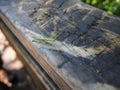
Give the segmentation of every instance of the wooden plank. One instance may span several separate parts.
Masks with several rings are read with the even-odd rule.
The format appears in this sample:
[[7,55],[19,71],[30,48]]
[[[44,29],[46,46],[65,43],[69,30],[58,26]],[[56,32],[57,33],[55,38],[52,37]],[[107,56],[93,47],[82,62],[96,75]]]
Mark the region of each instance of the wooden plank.
[[0,17],[4,22],[10,29],[11,31],[18,39],[23,45],[25,47],[26,47],[27,50],[35,59],[41,66],[48,74],[52,79],[58,86],[61,90],[72,90],[72,87],[68,84],[70,83],[66,83],[66,79],[65,81],[64,78],[62,78],[57,72],[59,71],[54,70],[56,69],[52,67],[47,60],[45,60],[35,47],[31,44],[32,43],[27,40],[26,39],[22,33],[17,30],[7,18],[7,16],[6,18],[2,12],[0,12]]
[[[34,62],[34,59],[33,58],[26,50],[16,38],[11,32],[8,27],[4,24],[4,22],[0,20],[0,27],[2,31],[3,31],[5,35],[8,39],[10,42],[10,43],[16,51],[18,55],[22,61],[24,63],[25,67],[29,73],[32,78],[32,79],[34,82],[36,86],[36,90],[42,90],[40,89],[45,90],[50,90],[50,87],[47,86],[43,80],[43,78],[40,73],[39,74],[35,67],[33,63]],[[29,62],[32,61],[33,61],[33,62]]]
[[[60,77],[64,79],[67,84],[71,87],[74,87],[75,90],[102,90],[106,90],[109,88],[112,90],[117,90],[117,88],[120,88],[120,76],[119,78],[120,70],[119,62],[120,44],[120,29],[119,31],[120,25],[120,18],[108,15],[108,14],[100,10],[82,3],[76,3],[75,0],[23,0],[14,2],[15,1],[8,1],[0,0],[0,8],[2,11],[8,18],[17,29],[18,30],[13,32],[24,45],[33,56],[36,57],[37,61],[45,69],[49,70],[47,66],[49,64],[54,71],[47,71],[46,70],[47,74],[56,72]],[[53,43],[48,41],[46,43],[45,41],[31,42],[34,38],[38,38],[39,37],[51,38],[57,37]],[[28,42],[23,42],[24,37]],[[29,48],[26,46],[29,46],[29,42],[31,43]],[[52,74],[52,80],[55,75]],[[42,47],[42,42],[45,43]],[[42,56],[43,58],[39,58],[37,57]],[[55,83],[60,81],[57,80]],[[21,33],[23,35],[18,35]],[[34,50],[31,46],[35,48]],[[39,1],[39,5],[37,2]],[[45,61],[43,59],[44,57]],[[59,83],[56,84],[59,85]],[[48,64],[43,64],[46,63]]]

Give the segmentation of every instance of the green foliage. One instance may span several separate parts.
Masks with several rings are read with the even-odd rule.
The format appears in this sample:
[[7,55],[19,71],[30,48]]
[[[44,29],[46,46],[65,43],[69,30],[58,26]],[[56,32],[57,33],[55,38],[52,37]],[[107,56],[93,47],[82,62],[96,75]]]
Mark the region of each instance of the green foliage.
[[81,1],[94,6],[98,8],[102,9],[106,11],[110,14],[114,14],[118,16],[120,16],[120,0],[79,0],[77,1]]

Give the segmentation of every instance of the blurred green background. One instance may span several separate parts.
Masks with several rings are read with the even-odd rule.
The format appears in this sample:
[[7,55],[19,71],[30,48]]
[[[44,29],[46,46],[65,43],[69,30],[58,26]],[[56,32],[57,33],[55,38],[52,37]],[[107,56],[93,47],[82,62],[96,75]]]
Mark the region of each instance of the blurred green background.
[[76,0],[80,2],[81,1],[96,7],[106,11],[110,14],[112,14],[116,15],[120,17],[120,0]]

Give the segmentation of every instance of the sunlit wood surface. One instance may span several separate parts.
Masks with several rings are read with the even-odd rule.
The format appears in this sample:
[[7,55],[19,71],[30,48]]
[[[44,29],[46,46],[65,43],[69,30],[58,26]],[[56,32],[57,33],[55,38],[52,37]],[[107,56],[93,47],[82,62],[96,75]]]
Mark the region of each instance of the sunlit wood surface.
[[[74,0],[0,0],[0,10],[5,14],[0,16],[4,21],[10,28],[12,32],[18,39],[26,49],[35,59],[60,89],[67,90],[73,89],[74,90],[119,90],[120,88],[120,31],[120,18],[115,16],[109,15],[107,13],[82,3],[79,3]],[[46,38],[49,40],[42,40],[35,42],[31,42],[35,38]],[[9,20],[5,19],[4,15],[9,19]],[[52,37],[53,41],[50,40]]]

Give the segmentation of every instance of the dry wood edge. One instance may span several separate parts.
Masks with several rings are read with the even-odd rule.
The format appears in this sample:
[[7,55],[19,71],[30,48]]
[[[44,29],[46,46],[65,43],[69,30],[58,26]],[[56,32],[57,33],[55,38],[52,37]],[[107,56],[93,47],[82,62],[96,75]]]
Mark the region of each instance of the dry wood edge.
[[27,50],[35,59],[41,66],[48,74],[52,79],[58,86],[61,90],[73,90],[73,88],[68,81],[63,78],[63,76],[59,75],[59,73],[53,66],[49,64],[49,62],[45,59],[43,57],[38,50],[34,47],[30,41],[26,40],[25,36],[18,30],[17,30],[5,15],[0,11],[0,16],[3,21],[4,19],[4,23],[11,29],[11,31],[18,39],[23,45]]
[[[37,87],[35,88],[38,90],[42,90],[40,89],[45,90],[52,90],[51,85],[51,79],[49,82],[49,77],[48,77],[43,73],[44,71],[40,69],[42,67],[39,67],[39,71],[37,66],[37,68],[34,67],[36,67],[36,63],[33,61],[35,61],[34,59],[26,50],[16,38],[10,31],[10,30],[5,28],[8,28],[4,25],[3,24],[1,28],[0,26],[0,28],[3,32],[7,38],[10,42],[10,43],[16,51],[19,57],[22,61],[24,63],[25,67],[29,73],[32,78],[32,79]],[[57,88],[56,85],[53,83],[52,82],[53,86],[52,84],[53,88],[54,88],[58,90],[58,86]],[[33,62],[28,62],[31,61]],[[1,19],[0,22],[1,23]],[[1,24],[0,25],[1,27]]]
[[27,56],[25,51],[23,51],[22,47],[19,45],[18,44],[20,43],[16,42],[15,38],[12,37],[14,36],[11,36],[9,32],[2,27],[0,27],[0,28],[3,32],[7,38],[10,42],[10,43],[16,51],[19,57],[22,61],[23,62],[26,69],[32,78],[33,82],[34,84],[35,82],[36,88],[38,90],[42,90],[40,89],[45,90],[49,90],[48,86],[46,86],[46,85],[42,79],[40,78],[43,78],[39,75],[38,74],[36,70],[33,65],[28,62],[28,61],[30,58],[31,57]]
[[[44,71],[39,65],[35,65],[37,64],[34,59],[25,48],[26,47],[23,47],[19,41],[14,35],[9,28],[9,27],[6,26],[3,21],[2,22],[0,17],[0,25],[3,31],[7,38],[9,39],[10,43],[17,52],[18,55],[22,61],[24,63],[25,67],[29,73],[32,78],[32,79],[37,87],[36,86],[36,90],[42,90],[40,89],[45,90],[59,90],[58,86],[54,83]],[[2,26],[1,25],[1,23],[3,23]]]

